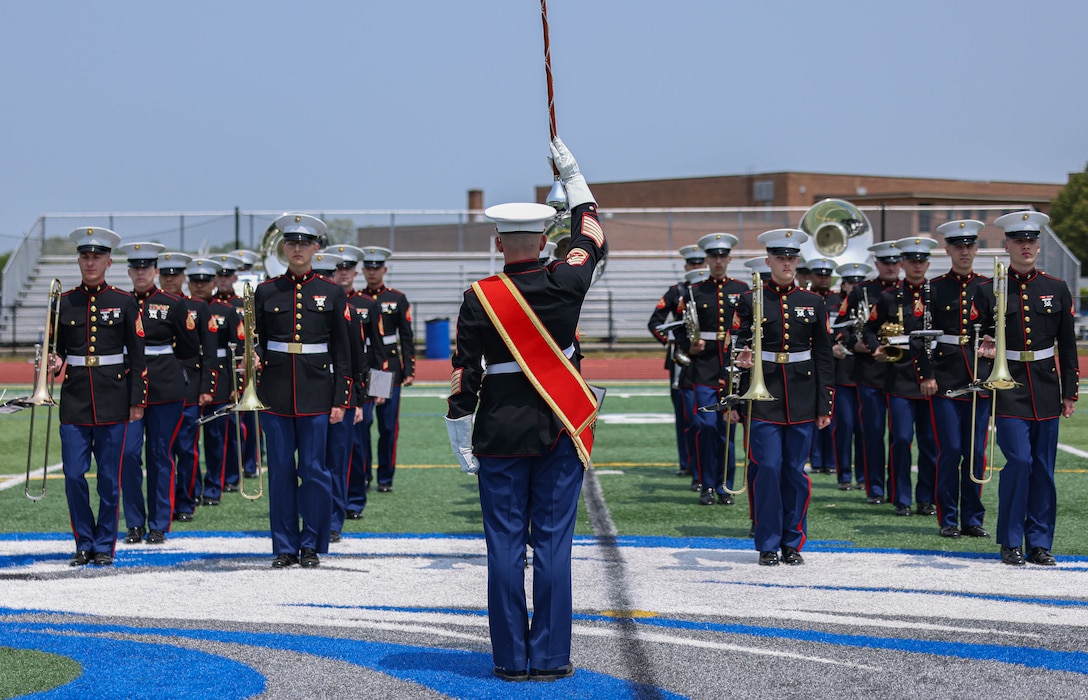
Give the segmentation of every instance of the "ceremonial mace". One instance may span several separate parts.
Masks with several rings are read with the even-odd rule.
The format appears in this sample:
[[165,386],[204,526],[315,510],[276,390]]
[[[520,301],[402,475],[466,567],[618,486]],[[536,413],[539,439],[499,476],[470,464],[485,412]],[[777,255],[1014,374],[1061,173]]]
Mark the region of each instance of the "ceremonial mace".
[[[554,102],[554,90],[550,54],[550,42],[546,0],[541,0],[541,4],[543,35],[543,41],[547,88],[550,135],[549,142],[557,136]],[[546,201],[548,205],[552,206],[560,213],[567,208],[567,195],[560,179],[560,175],[556,165],[552,163],[554,182]]]

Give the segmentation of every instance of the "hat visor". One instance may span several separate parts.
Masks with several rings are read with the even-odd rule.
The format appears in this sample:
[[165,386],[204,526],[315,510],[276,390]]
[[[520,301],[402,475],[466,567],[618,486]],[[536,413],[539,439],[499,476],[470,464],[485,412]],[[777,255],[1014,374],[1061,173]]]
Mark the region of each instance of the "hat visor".
[[128,261],[128,268],[145,268],[157,266],[157,259],[130,259]]
[[1006,238],[1012,240],[1035,240],[1039,238],[1039,231],[1011,231],[1006,233]]
[[100,245],[82,245],[77,247],[77,252],[110,253],[112,249],[108,247]]

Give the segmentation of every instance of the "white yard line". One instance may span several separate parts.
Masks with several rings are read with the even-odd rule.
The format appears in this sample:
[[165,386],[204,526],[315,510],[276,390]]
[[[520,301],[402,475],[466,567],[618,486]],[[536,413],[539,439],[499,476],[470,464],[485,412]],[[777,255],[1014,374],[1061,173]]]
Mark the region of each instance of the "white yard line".
[[[26,484],[26,474],[16,474],[0,476],[0,491]],[[31,472],[31,481],[32,487],[36,482],[40,487],[41,477],[41,472],[40,467],[34,467]],[[62,470],[62,462],[46,467],[46,473],[54,473]]]

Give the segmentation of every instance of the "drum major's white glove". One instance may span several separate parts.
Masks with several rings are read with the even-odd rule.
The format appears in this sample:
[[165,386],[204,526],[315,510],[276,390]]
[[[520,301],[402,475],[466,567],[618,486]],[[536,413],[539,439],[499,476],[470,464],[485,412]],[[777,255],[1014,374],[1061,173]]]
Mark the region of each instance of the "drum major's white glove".
[[463,472],[467,474],[476,474],[479,469],[479,464],[472,450],[473,415],[468,415],[457,419],[445,418],[450,444]]
[[557,135],[550,143],[551,159],[559,173],[559,177],[567,193],[569,207],[573,208],[581,204],[596,202],[577,163],[573,156]]

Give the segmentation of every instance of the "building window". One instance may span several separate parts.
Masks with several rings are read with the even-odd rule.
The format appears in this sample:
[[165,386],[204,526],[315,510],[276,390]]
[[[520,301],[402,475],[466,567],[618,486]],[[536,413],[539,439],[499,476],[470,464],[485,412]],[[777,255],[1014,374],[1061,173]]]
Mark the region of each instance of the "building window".
[[[926,209],[920,209],[918,213],[918,229],[920,233],[927,233],[931,231],[932,223],[931,224],[932,212]],[[926,207],[931,205],[925,204],[920,204],[921,207]]]
[[753,185],[753,198],[756,202],[763,203],[770,203],[774,201],[775,197],[775,192],[774,181],[770,180],[763,180],[759,181],[755,181]]

